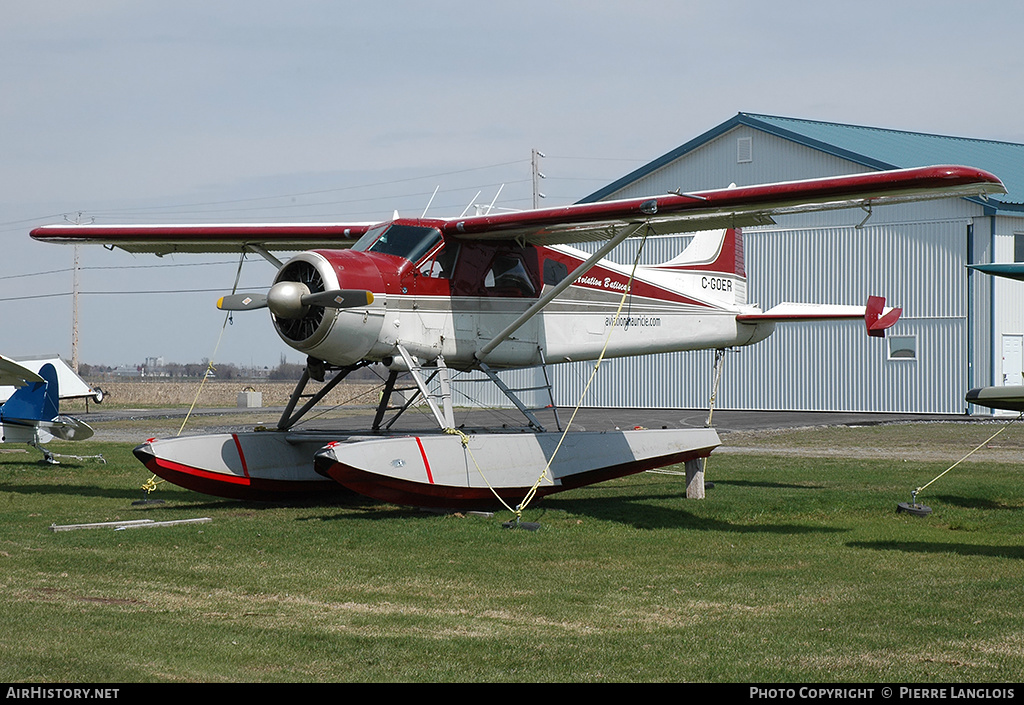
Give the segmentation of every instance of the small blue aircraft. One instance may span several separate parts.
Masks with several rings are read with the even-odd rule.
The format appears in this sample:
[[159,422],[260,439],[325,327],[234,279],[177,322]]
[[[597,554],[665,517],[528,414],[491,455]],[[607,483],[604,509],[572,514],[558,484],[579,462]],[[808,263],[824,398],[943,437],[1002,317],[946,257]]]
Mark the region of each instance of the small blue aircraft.
[[41,447],[54,438],[65,440],[82,440],[93,436],[93,429],[82,421],[73,417],[60,414],[57,372],[52,364],[46,363],[37,373],[0,354],[0,385],[12,385],[18,388],[0,408],[0,443],[25,443],[41,451],[47,463],[58,464],[55,454]]

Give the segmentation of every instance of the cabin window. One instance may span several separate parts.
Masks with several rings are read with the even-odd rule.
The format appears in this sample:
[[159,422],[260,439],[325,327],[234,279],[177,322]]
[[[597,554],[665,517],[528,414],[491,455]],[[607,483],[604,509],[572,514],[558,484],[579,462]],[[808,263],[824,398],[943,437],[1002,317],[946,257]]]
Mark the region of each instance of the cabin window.
[[485,275],[484,285],[486,289],[493,290],[516,291],[520,296],[536,296],[536,289],[521,258],[508,255],[498,255]]
[[568,269],[567,265],[557,260],[551,259],[545,259],[543,265],[543,284],[552,286],[556,285],[565,279],[568,275]]
[[401,257],[415,263],[441,241],[441,234],[437,229],[428,227],[405,225],[394,223],[382,228],[375,228],[369,231],[353,246],[353,250],[374,252]]
[[424,261],[419,270],[422,275],[433,278],[451,279],[460,248],[460,244],[456,242],[449,242]]

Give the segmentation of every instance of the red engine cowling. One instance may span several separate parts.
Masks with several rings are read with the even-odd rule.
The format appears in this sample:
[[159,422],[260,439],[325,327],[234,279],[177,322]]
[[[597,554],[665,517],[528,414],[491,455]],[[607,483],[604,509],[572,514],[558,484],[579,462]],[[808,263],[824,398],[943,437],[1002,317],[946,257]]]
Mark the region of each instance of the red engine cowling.
[[375,301],[370,306],[346,309],[337,309],[314,305],[309,305],[300,317],[284,318],[272,315],[275,329],[284,342],[298,351],[335,365],[348,365],[370,356],[377,344],[384,321],[385,290],[382,276],[372,257],[366,253],[347,250],[305,251],[290,259],[278,272],[274,283],[288,281],[302,283],[313,293],[341,289],[363,289],[374,293]]

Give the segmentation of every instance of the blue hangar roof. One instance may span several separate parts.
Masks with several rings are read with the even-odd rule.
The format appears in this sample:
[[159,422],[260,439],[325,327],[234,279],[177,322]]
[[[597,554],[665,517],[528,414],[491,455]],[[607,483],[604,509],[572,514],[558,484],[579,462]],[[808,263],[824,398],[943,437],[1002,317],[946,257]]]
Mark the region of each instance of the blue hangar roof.
[[743,125],[879,170],[943,164],[961,164],[985,169],[1000,178],[1008,190],[1007,194],[999,198],[989,197],[989,205],[1001,210],[1024,212],[1024,144],[937,135],[748,113],[739,113],[731,119],[581,200],[586,203],[600,200],[638,179],[662,167],[738,126]]

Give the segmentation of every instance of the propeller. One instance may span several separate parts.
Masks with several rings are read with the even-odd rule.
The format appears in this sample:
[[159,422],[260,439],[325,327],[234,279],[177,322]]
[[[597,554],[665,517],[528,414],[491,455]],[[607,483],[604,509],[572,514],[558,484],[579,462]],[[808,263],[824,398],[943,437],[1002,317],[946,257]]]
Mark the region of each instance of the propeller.
[[267,295],[247,293],[228,295],[220,298],[217,304],[218,310],[237,311],[269,308],[276,317],[287,319],[298,319],[303,317],[310,306],[318,306],[342,309],[369,305],[374,299],[372,292],[364,290],[336,290],[311,293],[306,285],[300,282],[282,281],[273,285]]

